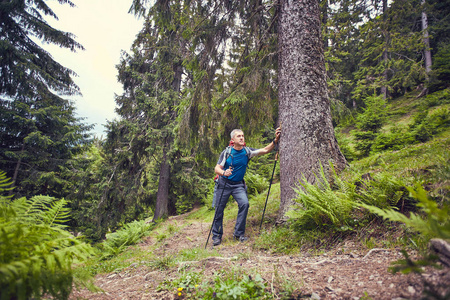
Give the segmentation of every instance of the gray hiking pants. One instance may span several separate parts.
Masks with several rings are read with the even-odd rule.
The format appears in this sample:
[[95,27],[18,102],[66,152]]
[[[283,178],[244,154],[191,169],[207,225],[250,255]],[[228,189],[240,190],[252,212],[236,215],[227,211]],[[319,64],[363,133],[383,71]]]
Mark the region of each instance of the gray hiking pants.
[[223,232],[223,222],[224,210],[227,204],[230,194],[234,198],[238,205],[238,211],[235,228],[234,235],[238,237],[245,234],[246,221],[249,207],[249,202],[244,181],[236,182],[231,181],[220,175],[215,196],[215,204],[216,212],[212,230],[213,238],[222,238]]

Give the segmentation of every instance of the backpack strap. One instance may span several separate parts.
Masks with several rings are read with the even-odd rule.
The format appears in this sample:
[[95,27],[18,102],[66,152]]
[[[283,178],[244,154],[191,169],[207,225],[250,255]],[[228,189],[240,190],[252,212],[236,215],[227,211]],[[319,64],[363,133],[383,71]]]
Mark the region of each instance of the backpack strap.
[[[233,148],[232,146],[228,146],[225,150],[226,150],[225,155],[225,162],[231,154],[232,148]],[[251,152],[250,148],[245,146],[244,149],[246,153],[247,159],[248,157],[248,162],[249,162],[251,158],[250,155],[251,157]]]
[[245,151],[246,151],[246,155],[248,159],[248,163],[250,161],[251,157],[250,158],[251,153],[251,149],[250,151],[249,147],[244,147]]

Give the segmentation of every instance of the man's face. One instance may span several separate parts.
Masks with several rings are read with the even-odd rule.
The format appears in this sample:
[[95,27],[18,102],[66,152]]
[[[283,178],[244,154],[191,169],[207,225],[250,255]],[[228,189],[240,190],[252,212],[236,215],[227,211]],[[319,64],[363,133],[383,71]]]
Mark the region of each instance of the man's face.
[[235,145],[244,146],[245,142],[244,133],[241,131],[237,131],[234,136],[233,139],[233,141]]

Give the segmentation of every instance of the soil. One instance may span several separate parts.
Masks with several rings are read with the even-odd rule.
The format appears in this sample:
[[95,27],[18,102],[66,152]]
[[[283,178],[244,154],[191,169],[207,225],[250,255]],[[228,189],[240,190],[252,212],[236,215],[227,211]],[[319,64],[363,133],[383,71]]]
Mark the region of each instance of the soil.
[[[175,290],[168,291],[158,289],[158,285],[162,282],[180,277],[179,270],[202,271],[206,277],[214,278],[214,273],[223,270],[245,270],[247,274],[260,274],[267,283],[267,287],[277,299],[435,299],[430,296],[423,297],[424,279],[432,285],[441,295],[450,293],[450,273],[448,268],[439,269],[427,267],[422,275],[412,274],[405,275],[400,273],[394,275],[387,270],[391,263],[403,257],[399,249],[383,249],[379,248],[369,249],[362,247],[360,242],[350,239],[344,241],[330,250],[314,254],[309,251],[292,255],[275,255],[268,252],[255,250],[253,246],[255,235],[249,234],[250,240],[240,243],[231,239],[234,220],[224,224],[225,232],[222,244],[215,247],[210,256],[198,261],[184,261],[166,270],[156,270],[147,263],[136,261],[127,268],[108,274],[100,274],[95,277],[95,283],[104,292],[94,293],[84,289],[72,291],[71,299],[189,299],[184,297],[178,297]],[[151,251],[160,257],[175,255],[184,249],[203,249],[211,224],[188,220],[185,215],[170,218],[167,222],[175,224],[179,230],[161,242],[151,236],[144,239],[137,247],[145,251]],[[292,290],[290,297],[283,297],[280,288],[286,288],[286,282],[291,282]],[[210,239],[207,249],[212,249],[212,240]],[[415,259],[415,253],[409,254]]]

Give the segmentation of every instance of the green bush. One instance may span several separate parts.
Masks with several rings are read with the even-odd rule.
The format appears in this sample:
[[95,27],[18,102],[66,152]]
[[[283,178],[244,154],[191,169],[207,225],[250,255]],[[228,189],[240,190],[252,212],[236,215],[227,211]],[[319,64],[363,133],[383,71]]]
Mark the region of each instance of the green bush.
[[356,123],[357,127],[361,130],[366,131],[378,132],[384,124],[387,114],[388,109],[385,101],[382,96],[372,96],[368,97],[364,100],[365,106],[363,113],[359,114],[356,118]]
[[352,133],[357,141],[357,143],[355,146],[355,150],[359,151],[360,152],[360,156],[365,156],[369,155],[376,138],[378,134],[376,132],[368,131],[352,131]]
[[397,127],[393,127],[390,132],[386,133],[380,133],[375,139],[371,147],[370,151],[372,154],[386,150],[400,150],[405,146],[409,144],[413,144],[415,141],[414,137],[408,130],[408,128],[399,126]]
[[47,196],[35,196],[30,199],[22,198],[12,201],[0,195],[0,299],[28,299],[33,298],[40,299],[45,295],[49,295],[57,299],[67,299],[71,292],[74,281],[72,266],[74,262],[80,262],[86,259],[94,252],[89,245],[82,242],[66,231],[64,223],[68,220],[69,212],[66,201],[62,199],[58,200]]
[[450,115],[448,109],[445,108],[438,109],[430,114],[426,111],[422,111],[415,115],[412,123],[409,127],[412,135],[417,142],[425,142],[431,139],[435,135],[440,132],[448,128],[450,124]]

